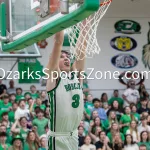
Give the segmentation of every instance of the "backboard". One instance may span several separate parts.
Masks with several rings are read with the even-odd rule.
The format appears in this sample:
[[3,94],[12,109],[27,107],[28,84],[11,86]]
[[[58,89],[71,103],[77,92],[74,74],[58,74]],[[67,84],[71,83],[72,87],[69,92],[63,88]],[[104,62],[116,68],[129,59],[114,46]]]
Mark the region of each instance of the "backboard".
[[[26,30],[27,29],[33,26],[37,23],[37,18],[35,18],[36,16],[33,10],[31,10],[30,5],[31,7],[30,1],[16,0],[5,0],[6,4],[6,9],[7,9],[6,13],[7,23],[6,28],[8,32],[14,36],[19,34]],[[2,51],[2,49],[0,46],[0,57],[41,57],[41,55],[39,51],[39,48],[36,43],[32,45],[18,51],[12,52],[6,52]],[[2,1],[2,0],[0,1],[1,3]]]
[[[7,41],[3,41],[2,44],[2,50],[6,52],[17,51],[27,47],[31,45],[47,38],[58,32],[71,26],[83,20],[90,15],[96,11],[97,11],[100,5],[99,0],[65,0],[67,1],[61,0],[39,0],[39,1],[35,0],[0,0],[5,2],[0,6],[0,12],[1,10],[0,16],[2,25],[2,35],[0,36],[7,37],[9,34],[9,40]],[[6,29],[4,28],[5,26],[5,19],[7,20],[6,25]],[[5,16],[5,8],[6,10],[6,19]],[[69,3],[66,2],[71,2]]]

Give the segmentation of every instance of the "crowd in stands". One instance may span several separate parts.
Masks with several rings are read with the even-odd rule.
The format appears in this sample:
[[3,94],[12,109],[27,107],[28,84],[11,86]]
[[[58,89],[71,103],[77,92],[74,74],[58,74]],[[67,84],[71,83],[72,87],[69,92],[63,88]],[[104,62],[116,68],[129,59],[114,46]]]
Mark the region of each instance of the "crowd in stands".
[[24,92],[22,88],[16,88],[14,85],[14,81],[12,80],[9,81],[9,85],[8,87],[2,83],[2,80],[0,80],[0,150],[46,150],[47,144],[47,134],[46,134],[49,130],[48,124],[49,120],[50,109],[49,108],[49,104],[46,91],[42,91],[38,92],[35,86],[33,84],[30,88],[30,92]]
[[137,87],[134,80],[129,80],[127,87],[123,92],[121,96],[118,90],[114,90],[112,97],[108,98],[107,93],[102,93],[101,98],[93,98],[87,89],[84,93],[84,109],[83,118],[78,128],[79,146],[79,150],[150,150],[150,106],[149,95],[143,83]]
[[[141,84],[136,90],[135,85],[135,81],[130,80],[127,87],[121,96],[118,90],[114,90],[112,97],[108,98],[107,93],[103,93],[100,98],[94,98],[87,89],[84,89],[84,107],[83,118],[78,127],[79,150],[150,150],[150,110],[149,95],[145,88],[144,84]],[[46,91],[37,91],[36,87],[32,85],[29,92],[24,92],[22,88],[15,88],[13,79],[9,81],[9,85],[4,85],[0,79],[0,150],[46,150],[47,137],[46,135],[49,130],[48,123],[50,118],[49,114],[50,114],[49,102],[47,98],[47,94]]]

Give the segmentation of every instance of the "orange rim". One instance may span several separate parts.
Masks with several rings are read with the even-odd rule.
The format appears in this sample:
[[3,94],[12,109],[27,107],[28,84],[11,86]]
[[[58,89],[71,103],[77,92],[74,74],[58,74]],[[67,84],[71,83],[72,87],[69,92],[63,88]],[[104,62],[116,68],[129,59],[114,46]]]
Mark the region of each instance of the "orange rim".
[[106,1],[108,2],[104,2],[100,4],[100,6],[107,5],[111,3],[113,1],[111,0]]

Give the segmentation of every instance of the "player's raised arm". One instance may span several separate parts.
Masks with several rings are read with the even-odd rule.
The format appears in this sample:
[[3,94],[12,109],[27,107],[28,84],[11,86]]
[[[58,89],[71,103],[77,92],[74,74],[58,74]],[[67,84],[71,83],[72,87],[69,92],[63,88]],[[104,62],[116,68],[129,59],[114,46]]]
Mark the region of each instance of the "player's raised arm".
[[61,55],[61,51],[64,39],[64,31],[63,31],[56,33],[54,36],[54,43],[51,55],[50,55],[46,69],[47,69],[47,74],[49,74],[49,77],[47,81],[46,87],[47,91],[48,91],[52,90],[56,85],[57,83],[56,79],[57,81],[56,76],[57,78],[60,71],[59,64],[60,57]]
[[61,51],[64,39],[64,31],[63,31],[56,33],[54,36],[54,43],[52,52],[49,58],[49,60],[47,66],[48,71],[47,74],[48,72],[51,76],[51,72],[54,71],[59,71],[59,60],[61,55]]

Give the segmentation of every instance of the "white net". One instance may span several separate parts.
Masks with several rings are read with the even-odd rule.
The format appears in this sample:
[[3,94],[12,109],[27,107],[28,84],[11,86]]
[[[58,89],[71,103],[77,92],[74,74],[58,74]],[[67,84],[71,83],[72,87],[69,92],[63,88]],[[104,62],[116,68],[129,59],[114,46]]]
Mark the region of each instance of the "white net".
[[92,15],[87,18],[82,22],[77,23],[79,24],[74,25],[67,29],[67,32],[70,44],[70,51],[72,55],[73,58],[76,58],[76,60],[81,60],[85,58],[86,57],[91,58],[95,55],[93,54],[99,54],[100,50],[101,50],[98,44],[97,37],[96,39],[97,28],[101,19],[105,14],[111,3],[111,0],[104,0],[104,1],[101,5],[98,11],[96,12]]

